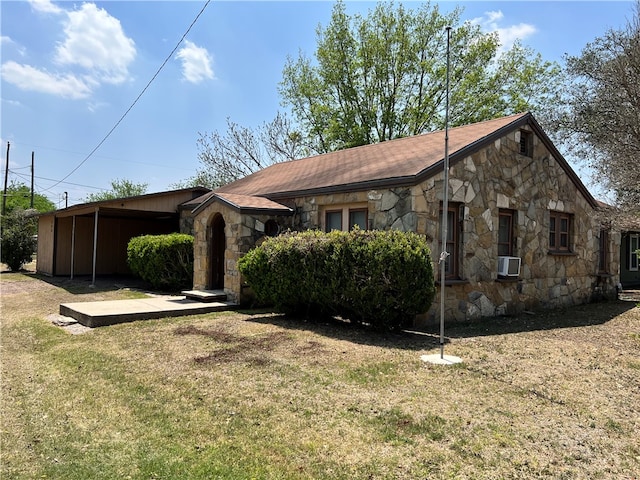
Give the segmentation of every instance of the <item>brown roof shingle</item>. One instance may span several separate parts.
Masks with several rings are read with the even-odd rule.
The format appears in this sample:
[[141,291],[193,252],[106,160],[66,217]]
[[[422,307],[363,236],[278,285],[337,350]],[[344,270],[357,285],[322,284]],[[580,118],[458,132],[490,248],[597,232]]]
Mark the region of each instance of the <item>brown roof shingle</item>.
[[[367,188],[388,183],[410,183],[444,158],[444,132],[443,130],[416,136],[397,139],[375,144],[362,146],[273,165],[218,189],[216,193],[229,193],[258,196],[266,196],[273,198],[328,189],[344,189]],[[449,129],[449,153],[452,157],[504,128],[520,122],[531,114],[525,113]]]

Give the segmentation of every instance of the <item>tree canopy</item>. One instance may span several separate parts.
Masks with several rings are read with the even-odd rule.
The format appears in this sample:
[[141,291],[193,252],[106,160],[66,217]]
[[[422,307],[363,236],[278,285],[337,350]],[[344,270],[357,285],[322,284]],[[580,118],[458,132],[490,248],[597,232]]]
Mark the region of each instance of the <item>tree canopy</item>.
[[[7,188],[6,197],[6,216],[16,209],[26,210],[31,209],[31,189],[23,183],[12,181]],[[45,196],[34,192],[33,199],[33,209],[41,213],[55,210],[56,205]]]
[[640,212],[640,168],[637,163],[640,156],[640,2],[637,2],[633,16],[624,29],[610,31],[586,45],[579,56],[566,58],[566,69],[569,79],[565,100],[557,119],[560,137],[564,148],[585,161],[595,170],[598,182],[615,192],[619,205]]
[[135,183],[125,179],[115,179],[111,181],[111,189],[96,193],[89,194],[85,199],[85,202],[94,202],[142,195],[146,193],[148,185],[147,183]]
[[446,14],[441,13],[437,5],[425,4],[412,10],[389,2],[381,2],[365,16],[347,14],[345,4],[339,1],[334,7],[329,25],[317,29],[318,42],[314,61],[301,52],[297,59],[289,58],[285,66],[279,90],[284,104],[290,108],[307,146],[319,153],[433,131],[444,127],[445,99],[447,26],[451,26],[450,49],[450,122],[452,126],[466,124],[539,108],[557,95],[560,71],[559,65],[543,60],[540,55],[518,43],[503,52],[496,33],[483,34],[478,26],[460,19],[462,11],[459,7]]
[[180,186],[201,185],[214,188],[256,171],[275,162],[418,134],[443,128],[445,115],[446,45],[446,26],[451,26],[450,121],[452,127],[525,111],[533,111],[538,114],[555,99],[561,82],[559,64],[544,61],[540,55],[518,43],[503,52],[496,33],[484,34],[477,25],[461,21],[462,10],[458,8],[447,14],[440,13],[438,6],[427,3],[414,9],[382,1],[365,16],[347,14],[345,2],[335,3],[329,25],[317,28],[317,48],[313,60],[301,52],[297,59],[289,57],[284,67],[279,90],[283,106],[289,109],[289,115],[280,113],[273,120],[254,130],[227,120],[227,133],[199,134],[198,142],[201,170]]

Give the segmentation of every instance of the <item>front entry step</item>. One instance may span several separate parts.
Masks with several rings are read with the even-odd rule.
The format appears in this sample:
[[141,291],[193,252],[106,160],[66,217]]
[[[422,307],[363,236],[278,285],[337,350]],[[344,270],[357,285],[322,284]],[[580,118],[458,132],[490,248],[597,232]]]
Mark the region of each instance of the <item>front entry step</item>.
[[222,290],[191,290],[187,291],[183,291],[180,293],[188,299],[194,300],[202,302],[221,302],[227,300],[227,294]]

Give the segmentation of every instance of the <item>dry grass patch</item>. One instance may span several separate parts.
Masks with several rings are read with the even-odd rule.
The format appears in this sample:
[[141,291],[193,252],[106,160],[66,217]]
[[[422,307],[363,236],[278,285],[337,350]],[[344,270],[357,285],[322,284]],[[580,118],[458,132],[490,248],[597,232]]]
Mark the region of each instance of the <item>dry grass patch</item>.
[[[264,312],[238,312],[138,322],[95,329],[86,335],[72,336],[44,320],[62,302],[128,296],[130,291],[115,288],[99,290],[65,288],[32,276],[26,279],[2,274],[2,478],[118,479],[307,478],[439,479],[542,478],[635,478],[640,476],[640,410],[638,364],[640,348],[640,308],[627,301],[578,307],[567,311],[448,327],[447,352],[463,357],[464,363],[452,368],[423,364],[419,355],[437,351],[437,332],[382,335],[338,322],[308,323]],[[33,282],[28,294],[13,284]]]

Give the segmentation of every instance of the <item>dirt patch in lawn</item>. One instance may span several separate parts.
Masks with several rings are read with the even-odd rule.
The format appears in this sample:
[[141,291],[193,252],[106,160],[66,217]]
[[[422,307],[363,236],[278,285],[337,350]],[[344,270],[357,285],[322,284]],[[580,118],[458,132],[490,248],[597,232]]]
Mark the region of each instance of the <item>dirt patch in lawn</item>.
[[114,285],[91,289],[82,284],[60,286],[31,274],[2,274],[2,443],[1,478],[212,478],[531,479],[640,479],[640,309],[635,301],[614,301],[446,326],[446,353],[462,357],[464,363],[451,367],[424,364],[419,356],[438,352],[438,330],[378,334],[340,321],[311,322],[266,312],[233,312],[137,322],[94,329],[90,335],[70,336],[47,320],[62,302],[124,298],[131,292]]

